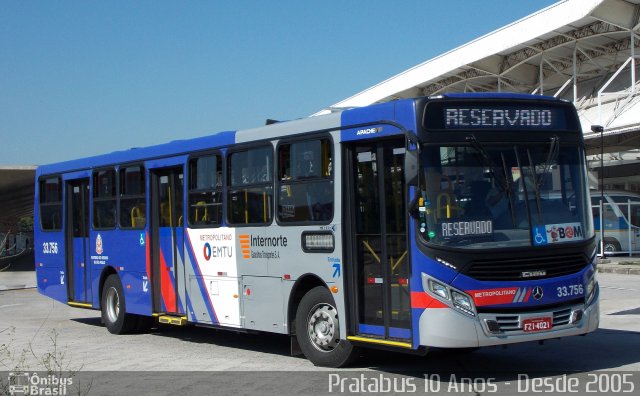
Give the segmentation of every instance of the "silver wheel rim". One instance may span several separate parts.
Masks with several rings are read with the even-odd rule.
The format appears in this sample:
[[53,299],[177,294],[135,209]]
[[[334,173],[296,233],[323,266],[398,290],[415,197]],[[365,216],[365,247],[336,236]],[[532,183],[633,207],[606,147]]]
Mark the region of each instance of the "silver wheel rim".
[[605,243],[604,246],[604,251],[607,252],[616,252],[617,250],[617,246],[611,243]]
[[337,346],[339,339],[339,324],[337,315],[337,311],[332,305],[322,303],[313,307],[308,318],[307,330],[308,336],[313,346],[321,352],[328,352],[332,350]]
[[119,296],[117,291],[114,287],[110,287],[107,291],[106,300],[106,309],[108,318],[111,323],[115,323],[118,318],[120,310],[120,301]]

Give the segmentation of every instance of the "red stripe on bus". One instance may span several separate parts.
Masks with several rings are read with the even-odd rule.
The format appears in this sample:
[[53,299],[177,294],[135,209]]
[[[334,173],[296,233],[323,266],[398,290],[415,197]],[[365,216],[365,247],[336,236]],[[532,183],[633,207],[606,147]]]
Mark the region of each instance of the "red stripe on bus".
[[424,292],[411,292],[411,308],[448,308],[448,306],[442,302],[432,297]]
[[167,312],[176,312],[176,297],[174,288],[172,284],[169,269],[167,266],[162,250],[163,249],[159,249],[160,253],[161,283],[161,292],[165,305]]
[[526,302],[527,302],[531,294],[531,290],[533,290],[529,287],[528,289],[527,287],[527,292],[525,297],[523,301]]

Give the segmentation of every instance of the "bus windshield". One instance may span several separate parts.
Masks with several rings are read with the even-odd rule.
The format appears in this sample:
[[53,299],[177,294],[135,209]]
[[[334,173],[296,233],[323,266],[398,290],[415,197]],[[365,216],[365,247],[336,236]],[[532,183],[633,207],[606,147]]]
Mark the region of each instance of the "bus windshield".
[[582,150],[577,146],[563,146],[555,136],[546,144],[519,143],[513,144],[481,143],[471,134],[464,145],[434,145],[425,147],[421,154],[421,196],[419,200],[420,234],[426,243],[445,247],[471,249],[506,247],[538,246],[551,244],[577,242],[589,239],[593,234],[593,227],[588,210],[588,195]]

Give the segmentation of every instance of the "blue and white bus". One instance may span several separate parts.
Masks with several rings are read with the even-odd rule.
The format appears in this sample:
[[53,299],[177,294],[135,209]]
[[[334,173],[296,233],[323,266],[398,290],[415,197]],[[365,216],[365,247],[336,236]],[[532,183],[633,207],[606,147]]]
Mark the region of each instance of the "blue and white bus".
[[[605,236],[600,250],[604,250],[604,254],[636,253],[640,252],[640,195],[632,192],[620,191],[613,190],[604,192],[592,190],[591,197],[592,211],[596,236],[599,246],[603,227]],[[600,210],[604,204],[605,210]]]
[[588,192],[583,141],[576,111],[570,103],[549,97],[509,94],[449,94],[373,105],[320,116],[120,152],[38,167],[36,178],[36,268],[39,293],[74,307],[100,310],[104,324],[114,334],[142,331],[157,323],[204,326],[239,331],[262,331],[292,335],[292,346],[317,365],[337,367],[351,363],[363,346],[423,354],[430,347],[465,349],[586,334],[599,326],[598,285],[595,276],[596,245]]

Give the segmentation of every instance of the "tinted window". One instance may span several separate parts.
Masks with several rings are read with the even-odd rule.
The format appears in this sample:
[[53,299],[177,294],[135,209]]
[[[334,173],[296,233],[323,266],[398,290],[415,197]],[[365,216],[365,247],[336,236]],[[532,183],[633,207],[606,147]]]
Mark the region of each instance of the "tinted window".
[[93,228],[102,229],[114,228],[116,224],[116,172],[112,169],[96,170],[93,175]]
[[62,196],[61,181],[59,177],[40,180],[40,187],[39,195],[40,203],[40,215],[41,229],[47,231],[60,230],[62,227]]
[[236,224],[266,224],[271,223],[273,216],[272,210],[273,194],[273,152],[271,147],[260,147],[230,154],[228,161],[229,168],[228,213],[229,222]]
[[119,202],[120,214],[120,226],[124,228],[144,228],[146,225],[146,180],[144,167],[140,166],[132,166],[120,169],[120,198]]
[[329,222],[333,217],[333,190],[331,145],[327,138],[280,145],[278,149],[278,172],[279,184],[278,207],[278,221],[295,223],[302,222]]
[[189,225],[194,226],[213,226],[221,224],[222,218],[222,160],[220,156],[216,155],[210,155],[192,159],[189,162],[189,178],[188,215]]

